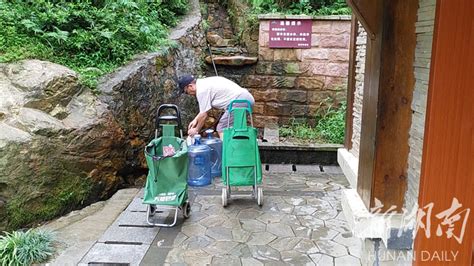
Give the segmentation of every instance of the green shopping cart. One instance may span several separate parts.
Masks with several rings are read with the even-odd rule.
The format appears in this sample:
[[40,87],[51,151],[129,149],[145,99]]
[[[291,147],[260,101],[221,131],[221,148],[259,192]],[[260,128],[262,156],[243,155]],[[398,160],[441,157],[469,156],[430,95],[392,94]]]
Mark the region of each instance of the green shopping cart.
[[[222,169],[224,169],[222,179],[224,186],[222,189],[222,205],[227,207],[228,201],[231,197],[231,186],[253,186],[252,195],[256,199],[259,206],[263,205],[263,190],[261,186],[262,182],[262,172],[257,140],[257,130],[253,126],[251,103],[247,100],[233,100],[228,107],[229,115],[234,117],[233,127],[228,127],[224,129]],[[247,119],[248,114],[250,118],[251,126],[248,126]]]
[[[188,218],[190,211],[190,204],[188,200],[187,185],[188,160],[187,153],[188,152],[186,143],[182,138],[182,131],[180,113],[176,105],[165,104],[159,107],[156,120],[156,127],[155,138],[145,148],[145,156],[149,171],[146,182],[144,193],[143,204],[147,204],[147,223],[154,226],[171,227],[177,223],[178,210],[183,210],[183,218]],[[152,219],[158,209],[174,211],[174,221],[170,224],[153,222]],[[181,135],[181,138],[175,136],[176,124],[162,124],[163,121],[176,121]],[[165,109],[171,109],[175,110],[176,115],[161,115]]]

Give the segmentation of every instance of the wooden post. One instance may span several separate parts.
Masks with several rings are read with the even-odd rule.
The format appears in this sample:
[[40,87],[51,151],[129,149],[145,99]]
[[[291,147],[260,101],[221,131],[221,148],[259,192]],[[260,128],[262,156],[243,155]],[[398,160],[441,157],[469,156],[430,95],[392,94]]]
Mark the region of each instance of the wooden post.
[[347,150],[350,150],[352,147],[353,123],[353,106],[355,95],[355,87],[356,63],[356,44],[358,32],[358,22],[355,16],[352,16],[351,27],[350,51],[349,58],[349,70],[348,77],[347,98],[346,113],[345,136],[345,140],[344,145]]
[[[365,14],[373,19],[365,19],[371,24],[380,26],[375,27],[373,38],[369,38],[367,47],[361,132],[361,140],[359,160],[358,192],[368,208],[375,207],[375,199],[381,200],[383,206],[382,211],[386,211],[393,206],[395,211],[402,211],[407,184],[406,175],[409,148],[408,143],[409,131],[411,120],[411,103],[414,86],[413,62],[416,43],[415,25],[418,6],[418,1],[387,0],[371,2],[359,0],[358,4],[368,9],[358,8],[360,14]],[[369,2],[373,5],[366,5]]]
[[[429,85],[424,140],[419,199],[418,203],[422,210],[427,211],[426,206],[433,205],[430,217],[422,217],[421,222],[431,221],[429,231],[422,228],[418,230],[415,240],[415,265],[473,265],[474,239],[474,144],[473,132],[474,108],[474,20],[472,15],[474,4],[473,0],[460,0],[456,1],[438,0],[437,2]],[[452,221],[452,236],[447,235],[448,225],[443,223],[445,217],[436,215],[451,208],[455,197],[461,206],[451,214],[451,218],[458,214],[460,218]],[[445,260],[437,259],[436,255],[442,254],[446,254]],[[468,219],[464,221],[468,208],[470,213]],[[465,230],[461,236],[463,225]]]

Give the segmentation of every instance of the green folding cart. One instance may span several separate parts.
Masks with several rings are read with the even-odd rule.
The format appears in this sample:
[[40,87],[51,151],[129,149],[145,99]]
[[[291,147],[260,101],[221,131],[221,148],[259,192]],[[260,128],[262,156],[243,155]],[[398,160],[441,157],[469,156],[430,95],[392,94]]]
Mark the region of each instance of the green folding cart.
[[[226,207],[231,196],[231,186],[252,186],[252,196],[257,199],[258,206],[263,205],[262,172],[257,140],[257,130],[253,126],[251,103],[247,100],[233,100],[228,108],[229,116],[233,116],[234,119],[232,127],[228,127],[224,129],[223,149],[223,156],[222,161],[223,173],[222,180],[225,187],[222,188],[222,205]],[[248,114],[250,118],[251,126],[248,126],[247,119]]]
[[[188,161],[186,142],[182,138],[182,130],[179,111],[176,105],[162,105],[158,110],[156,122],[156,129],[155,138],[145,147],[145,156],[149,171],[144,192],[143,204],[147,204],[147,223],[154,226],[171,227],[177,223],[178,210],[183,210],[183,218],[188,218],[190,211],[190,204],[188,200],[187,183]],[[156,223],[152,221],[156,211],[162,209],[174,211],[174,220],[171,224],[161,223]],[[177,121],[179,131],[180,129],[181,138],[175,136],[176,124],[162,124],[163,121],[173,121]],[[166,109],[174,109],[177,115],[161,115],[162,111]]]

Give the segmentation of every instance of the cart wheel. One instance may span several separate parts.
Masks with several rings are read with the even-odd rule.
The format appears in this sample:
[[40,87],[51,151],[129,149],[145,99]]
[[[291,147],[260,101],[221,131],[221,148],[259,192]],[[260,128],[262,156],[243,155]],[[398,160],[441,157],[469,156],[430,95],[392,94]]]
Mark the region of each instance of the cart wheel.
[[149,205],[148,206],[149,210],[150,209],[149,213],[149,217],[153,217],[155,215],[156,211],[156,206],[152,204],[151,204]]
[[189,202],[190,201],[186,201],[182,208],[183,212],[183,216],[185,219],[189,218],[191,210],[191,206]]
[[227,188],[222,188],[222,206],[225,207],[227,206],[228,200]]
[[263,189],[260,187],[258,187],[257,190],[257,202],[259,206],[262,206],[263,204]]

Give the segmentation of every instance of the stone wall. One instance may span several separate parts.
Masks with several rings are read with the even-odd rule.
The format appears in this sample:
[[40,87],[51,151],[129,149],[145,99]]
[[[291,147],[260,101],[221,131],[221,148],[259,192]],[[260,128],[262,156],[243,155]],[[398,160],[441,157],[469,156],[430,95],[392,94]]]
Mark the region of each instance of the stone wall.
[[426,108],[432,46],[434,23],[436,4],[436,0],[420,0],[416,25],[417,44],[416,46],[414,66],[415,81],[415,85],[412,104],[413,115],[412,116],[412,124],[410,130],[409,144],[410,148],[408,163],[408,187],[405,200],[405,207],[411,208],[417,204],[419,188],[423,143]]
[[251,71],[242,76],[241,85],[249,89],[255,98],[256,102],[254,109],[256,126],[261,128],[265,123],[272,122],[282,124],[286,124],[293,118],[309,119],[310,124],[314,122],[318,114],[331,105],[345,102],[348,72],[349,50],[350,30],[351,26],[349,18],[336,16],[327,18],[314,19],[312,29],[312,45],[310,49],[269,49],[269,19],[260,20],[258,63]]
[[183,127],[186,127],[198,112],[197,103],[195,97],[179,93],[177,89],[177,78],[183,74],[188,73],[200,74],[201,70],[201,63],[203,59],[202,49],[206,47],[205,42],[204,32],[200,24],[201,18],[198,0],[190,2],[193,6],[192,12],[188,14],[170,35],[170,38],[176,42],[176,47],[165,50],[161,52],[142,55],[120,69],[104,78],[98,87],[101,93],[101,100],[106,103],[119,124],[125,133],[126,140],[123,144],[126,151],[126,164],[121,174],[132,184],[137,182],[137,175],[142,178],[147,171],[143,151],[144,146],[153,138],[155,130],[155,118],[158,107],[162,104],[169,103],[178,105],[181,112]]
[[358,21],[358,30],[355,49],[356,49],[355,64],[355,89],[354,94],[352,115],[353,115],[352,147],[350,151],[357,159],[359,157],[360,139],[361,130],[362,108],[363,96],[364,80],[366,52],[367,34],[362,25]]

